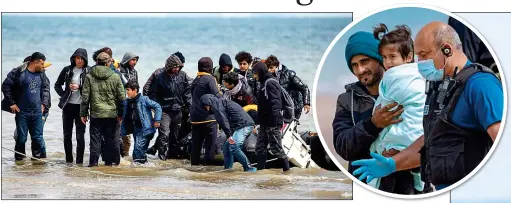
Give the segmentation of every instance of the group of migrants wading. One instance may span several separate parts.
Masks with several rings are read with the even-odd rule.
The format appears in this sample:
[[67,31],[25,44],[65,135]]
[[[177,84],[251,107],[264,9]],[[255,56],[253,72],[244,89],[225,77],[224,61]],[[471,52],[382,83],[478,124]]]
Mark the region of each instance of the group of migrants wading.
[[[179,52],[170,55],[166,60],[164,66],[154,71],[144,85],[140,86],[136,65],[140,57],[132,52],[127,52],[120,61],[112,59],[112,49],[105,47],[94,52],[92,57],[95,64],[90,63],[86,49],[79,48],[70,56],[70,65],[63,68],[54,84],[54,89],[60,98],[58,106],[62,111],[62,118],[65,158],[67,163],[83,164],[86,124],[89,123],[90,139],[89,167],[99,166],[100,158],[106,166],[120,165],[121,157],[129,156],[132,138],[134,148],[132,152],[133,163],[142,164],[148,162],[146,154],[157,155],[160,160],[175,159],[191,159],[191,165],[214,165],[219,163],[215,156],[222,153],[224,169],[231,169],[235,160],[242,164],[244,171],[255,171],[268,167],[268,155],[282,160],[269,167],[281,167],[285,171],[289,170],[290,164],[282,145],[283,127],[292,123],[297,125],[303,109],[307,114],[310,110],[310,90],[296,74],[272,55],[262,60],[244,51],[237,53],[235,59],[240,68],[235,68],[229,55],[222,54],[216,67],[210,57],[202,57],[197,64],[197,75],[193,79],[184,71],[185,57]],[[30,133],[32,157],[42,159],[47,157],[43,134],[43,128],[51,106],[50,81],[44,72],[50,65],[43,53],[35,52],[24,60],[22,65],[12,70],[2,84],[2,110],[15,114],[15,161],[25,159],[25,144]],[[333,165],[324,151],[318,138],[312,133],[303,133],[301,138],[308,144],[314,143],[319,157],[319,166],[323,162]],[[72,128],[76,131],[76,159],[73,158]],[[148,145],[158,132],[154,146]],[[252,167],[251,162],[256,162],[258,167]]]

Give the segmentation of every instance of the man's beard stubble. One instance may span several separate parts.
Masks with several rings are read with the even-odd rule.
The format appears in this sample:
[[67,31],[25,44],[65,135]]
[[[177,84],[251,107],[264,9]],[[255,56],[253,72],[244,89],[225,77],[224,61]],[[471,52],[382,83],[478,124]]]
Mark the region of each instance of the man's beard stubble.
[[378,71],[374,72],[372,76],[373,76],[371,81],[367,82],[365,85],[365,86],[370,87],[372,87],[376,85],[379,85],[379,83],[381,80],[385,71],[383,68]]

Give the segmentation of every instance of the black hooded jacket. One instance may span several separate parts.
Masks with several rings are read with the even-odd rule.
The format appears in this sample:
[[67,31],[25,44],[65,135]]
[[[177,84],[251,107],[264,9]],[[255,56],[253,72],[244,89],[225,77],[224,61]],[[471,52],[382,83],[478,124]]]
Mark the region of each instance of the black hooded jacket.
[[[73,76],[73,69],[76,65],[74,59],[75,56],[80,56],[84,61],[84,66],[80,75],[80,79],[79,90],[82,91],[82,86],[85,80],[86,75],[90,71],[90,67],[88,65],[88,58],[87,51],[82,48],[78,48],[73,54],[70,58],[70,65],[63,68],[59,75],[57,80],[54,85],[55,90],[60,97],[59,104],[58,103],[59,108],[63,109],[67,103],[71,95],[71,89],[68,87],[71,83]],[[62,85],[65,85],[63,90]]]
[[200,99],[203,95],[207,94],[211,94],[219,98],[221,97],[217,83],[212,75],[213,63],[210,57],[204,57],[199,60],[198,65],[198,69],[199,73],[193,81],[191,85],[192,103],[192,107],[190,113],[192,124],[198,124],[202,123],[215,121],[215,116],[211,113],[205,110],[204,108],[200,103]]
[[210,110],[215,116],[217,122],[220,126],[227,137],[231,137],[234,132],[235,131],[245,127],[252,126],[254,125],[254,122],[247,112],[245,112],[243,108],[235,102],[224,99],[217,98],[217,97],[211,94],[204,94],[200,99],[201,106],[203,107],[207,105],[210,106]]
[[[146,82],[143,88],[143,93],[141,93],[145,96],[148,96],[153,82],[158,75],[163,72],[164,72],[164,67],[163,67],[154,71]],[[182,71],[182,66],[179,71],[185,73],[185,75],[189,84],[191,84],[191,83],[193,79],[189,77],[186,73],[187,72]]]
[[270,78],[275,78],[268,70],[265,64],[261,62],[258,62],[253,69],[255,75],[257,73],[261,88],[258,92],[258,105],[258,123],[263,126],[275,127],[283,125],[282,104],[282,95],[279,83],[275,80],[268,81],[266,86],[266,90],[264,90],[265,86],[265,82]]
[[371,121],[372,113],[376,99],[376,97],[369,94],[360,82],[345,85],[346,92],[339,95],[337,100],[335,116],[332,124],[333,132],[333,141],[335,150],[344,160],[349,161],[348,170],[351,174],[358,168],[351,165],[352,161],[371,158],[370,153],[370,146],[375,141],[382,129],[376,127]]
[[305,105],[310,105],[310,92],[308,86],[302,82],[302,80],[297,76],[295,71],[288,69],[286,66],[282,65],[282,69],[278,70],[276,76],[280,84],[291,96],[295,105],[295,108],[300,109]]
[[[234,68],[233,69],[233,64],[231,59],[230,56],[224,53],[220,56],[219,61],[219,66],[214,68],[213,71],[213,76],[215,77],[218,84],[223,85],[222,80],[223,82],[223,75],[227,73],[228,72],[233,72],[231,71],[238,72],[238,69]],[[226,73],[222,72],[222,70],[224,66],[229,66],[230,68]]]
[[158,102],[161,106],[164,112],[175,111],[180,111],[182,107],[191,107],[191,100],[190,85],[186,73],[182,71],[178,71],[177,73],[171,75],[167,72],[162,72],[155,77],[149,92],[149,98],[154,101]]

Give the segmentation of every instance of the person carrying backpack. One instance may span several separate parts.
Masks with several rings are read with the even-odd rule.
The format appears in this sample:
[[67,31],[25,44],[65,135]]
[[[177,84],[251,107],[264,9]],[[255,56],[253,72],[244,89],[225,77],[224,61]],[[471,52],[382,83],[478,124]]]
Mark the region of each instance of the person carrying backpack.
[[282,88],[276,79],[268,70],[265,64],[261,62],[259,62],[253,66],[254,78],[260,82],[261,86],[257,96],[258,118],[260,126],[259,134],[257,138],[256,150],[257,158],[257,169],[262,171],[265,167],[267,156],[267,147],[269,143],[271,153],[282,160],[283,166],[283,171],[287,171],[290,169],[288,158],[283,149],[281,141],[282,137],[281,129],[283,125],[284,119],[282,112],[289,105],[282,105],[284,104],[283,100],[287,100],[282,96],[288,93],[283,93]]

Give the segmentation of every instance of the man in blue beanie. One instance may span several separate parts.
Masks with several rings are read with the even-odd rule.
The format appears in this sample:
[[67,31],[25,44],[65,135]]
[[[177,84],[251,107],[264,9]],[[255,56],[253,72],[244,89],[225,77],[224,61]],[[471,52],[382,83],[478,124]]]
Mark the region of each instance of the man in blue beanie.
[[383,76],[384,70],[381,57],[378,52],[378,46],[379,42],[370,32],[358,32],[350,36],[345,49],[345,56],[348,67],[353,74],[358,78],[357,82],[349,84],[345,86],[346,92],[339,95],[338,97],[335,116],[332,125],[335,150],[341,157],[349,162],[348,172],[352,173],[356,168],[350,164],[351,162],[362,159],[371,158],[369,151],[370,146],[378,136],[382,129],[389,125],[400,122],[401,121],[392,119],[398,116],[403,112],[401,107],[396,108],[393,112],[388,110],[398,105],[396,103],[383,107],[377,107],[373,115],[373,110],[375,102],[379,94],[378,91],[379,83]]

